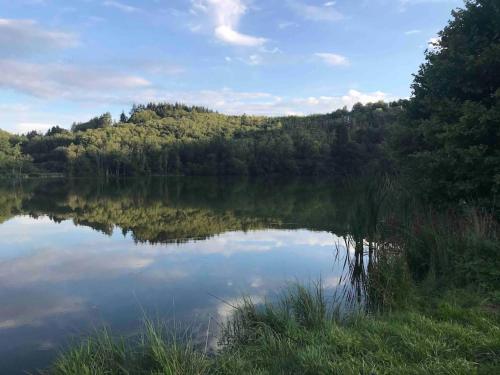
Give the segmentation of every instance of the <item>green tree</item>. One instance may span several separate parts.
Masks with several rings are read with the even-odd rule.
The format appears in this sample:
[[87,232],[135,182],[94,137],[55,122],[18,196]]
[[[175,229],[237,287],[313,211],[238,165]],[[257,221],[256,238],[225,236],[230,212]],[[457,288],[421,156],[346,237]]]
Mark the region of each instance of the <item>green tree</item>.
[[406,106],[407,114],[402,128],[398,129],[392,143],[393,148],[402,159],[403,164],[429,195],[437,199],[490,198],[500,191],[500,149],[499,144],[500,112],[500,3],[496,0],[465,1],[465,8],[454,11],[450,22],[439,34],[439,42],[427,49],[425,63],[421,66],[412,86],[413,96]]

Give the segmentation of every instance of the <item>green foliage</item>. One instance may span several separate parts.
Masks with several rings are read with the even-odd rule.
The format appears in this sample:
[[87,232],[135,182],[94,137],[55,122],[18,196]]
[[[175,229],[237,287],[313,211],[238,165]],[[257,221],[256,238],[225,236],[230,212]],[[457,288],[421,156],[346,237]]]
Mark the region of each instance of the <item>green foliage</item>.
[[384,165],[385,158],[382,146],[387,126],[396,120],[401,111],[401,107],[378,103],[366,105],[357,105],[352,111],[340,110],[331,114],[302,117],[269,118],[250,116],[227,116],[212,112],[204,108],[162,103],[133,106],[130,117],[121,116],[121,122],[113,125],[109,113],[88,122],[74,125],[70,134],[55,127],[44,136],[36,133],[31,134],[22,145],[23,152],[33,157],[36,166],[43,170],[81,176],[90,175],[114,176],[159,175],[268,175],[274,174],[293,175],[343,175],[354,174],[367,169]]
[[86,131],[90,129],[95,129],[106,128],[112,126],[112,118],[109,112],[97,117],[93,118],[87,122],[83,123],[73,123],[71,130],[74,132]]
[[420,189],[436,201],[466,199],[482,199],[491,200],[500,190],[500,135],[499,131],[500,117],[500,24],[500,4],[495,0],[473,0],[465,2],[465,8],[453,11],[453,18],[445,29],[439,33],[440,42],[426,52],[426,61],[421,67],[413,82],[413,96],[406,106],[406,119],[394,134],[392,148],[402,159],[402,165],[418,184]]
[[22,153],[20,147],[20,140],[6,132],[0,130],[0,177],[13,176],[19,176],[29,169],[31,158]]
[[406,229],[403,244],[408,263],[412,275],[418,282],[430,278],[434,284],[443,287],[462,287],[472,285],[482,289],[497,290],[500,286],[500,242],[499,237],[500,231],[498,224],[492,216],[476,209],[466,208],[465,213],[437,213],[432,211],[426,214],[416,214]]

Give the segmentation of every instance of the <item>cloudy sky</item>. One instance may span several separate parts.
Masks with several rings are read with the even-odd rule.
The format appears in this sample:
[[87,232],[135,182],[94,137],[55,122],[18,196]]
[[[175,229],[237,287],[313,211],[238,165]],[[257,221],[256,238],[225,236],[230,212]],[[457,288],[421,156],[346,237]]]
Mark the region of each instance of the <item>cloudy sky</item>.
[[24,132],[33,128],[42,130],[54,125],[69,127],[73,121],[82,121],[108,110],[115,116],[135,103],[151,101],[176,101],[207,106],[222,112],[272,115],[320,113],[361,102],[409,97],[412,74],[417,70],[428,42],[447,23],[452,9],[463,4],[460,0],[145,0],[0,0],[0,128],[16,132]]

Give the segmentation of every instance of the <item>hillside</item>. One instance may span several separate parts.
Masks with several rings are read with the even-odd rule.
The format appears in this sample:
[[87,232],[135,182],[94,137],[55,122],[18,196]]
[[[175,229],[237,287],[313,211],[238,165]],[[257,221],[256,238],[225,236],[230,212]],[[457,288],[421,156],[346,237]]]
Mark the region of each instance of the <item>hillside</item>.
[[256,175],[279,174],[295,175],[336,174],[353,174],[369,164],[375,165],[383,159],[382,147],[388,125],[394,123],[402,110],[402,102],[390,104],[380,103],[355,106],[352,111],[339,110],[330,114],[301,117],[285,117],[275,118],[246,116],[230,116],[212,112],[203,108],[161,103],[133,107],[128,118],[123,113],[119,122],[114,123],[108,113],[84,123],[74,124],[71,131],[55,127],[43,135],[33,132],[27,134],[22,145],[23,153],[33,158],[34,166],[47,172],[61,172],[71,175],[127,176],[155,174],[160,175]]

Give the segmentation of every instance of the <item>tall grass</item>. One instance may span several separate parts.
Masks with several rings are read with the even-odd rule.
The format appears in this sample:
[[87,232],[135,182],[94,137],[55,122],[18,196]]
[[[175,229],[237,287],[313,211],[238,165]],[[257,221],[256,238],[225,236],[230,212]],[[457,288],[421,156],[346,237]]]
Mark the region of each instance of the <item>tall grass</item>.
[[179,333],[178,326],[168,330],[166,324],[156,323],[146,319],[141,334],[137,337],[127,339],[113,337],[108,328],[104,329],[95,335],[88,338],[60,355],[50,370],[49,374],[60,375],[100,375],[151,374],[174,375],[201,375],[207,372],[209,365],[209,360],[205,352],[199,350],[193,345],[193,341],[187,332]]
[[487,289],[498,289],[500,285],[500,251],[499,226],[493,216],[483,211],[472,208],[465,208],[463,212],[449,211],[445,213],[440,213],[430,210],[423,214],[416,214],[410,225],[406,227],[402,240],[406,258],[411,274],[417,282],[434,280],[436,285],[444,287],[462,287],[475,285],[477,287]]
[[500,372],[500,318],[497,312],[486,309],[478,300],[468,294],[449,293],[437,299],[428,299],[424,308],[372,314],[361,313],[350,315],[340,314],[336,304],[331,303],[319,283],[308,287],[299,285],[288,288],[276,302],[257,305],[247,298],[241,306],[235,308],[234,315],[223,327],[221,335],[221,349],[211,357],[178,337],[169,335],[150,322],[146,322],[141,340],[131,342],[121,339],[113,340],[108,332],[90,339],[60,356],[49,373],[58,375],[89,374],[214,374],[218,375],[235,374],[312,374],[494,374]]

